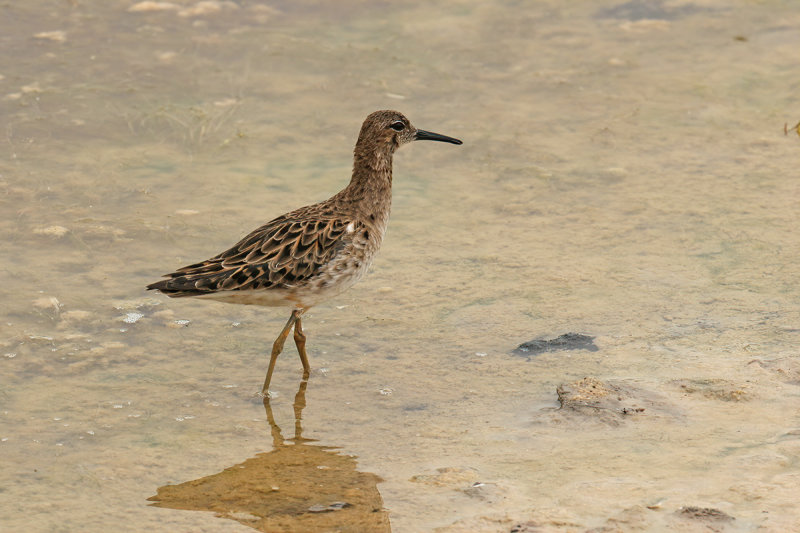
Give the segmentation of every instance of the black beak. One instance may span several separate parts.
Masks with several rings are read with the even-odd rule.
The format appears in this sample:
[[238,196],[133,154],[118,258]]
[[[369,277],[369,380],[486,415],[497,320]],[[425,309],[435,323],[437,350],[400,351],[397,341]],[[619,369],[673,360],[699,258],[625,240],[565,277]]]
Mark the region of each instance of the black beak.
[[414,140],[428,140],[435,141],[446,142],[458,145],[462,145],[462,141],[458,139],[443,135],[423,130],[416,130],[416,132]]

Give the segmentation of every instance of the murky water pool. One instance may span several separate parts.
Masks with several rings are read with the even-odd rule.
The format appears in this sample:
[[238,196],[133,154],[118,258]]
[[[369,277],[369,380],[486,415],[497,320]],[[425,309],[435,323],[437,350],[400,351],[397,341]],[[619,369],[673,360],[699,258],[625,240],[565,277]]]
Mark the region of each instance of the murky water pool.
[[[387,3],[138,2],[10,2],[0,8],[0,225],[3,235],[0,342],[0,529],[7,531],[430,531],[788,531],[800,529],[797,495],[800,447],[800,270],[798,138],[790,129],[800,118],[796,103],[800,8],[791,2],[668,1]],[[394,204],[387,239],[370,275],[343,296],[311,310],[304,322],[313,372],[305,389],[293,345],[279,359],[268,406],[257,399],[271,343],[289,315],[283,311],[168,298],[143,290],[162,273],[215,254],[269,218],[334,194],[349,180],[351,150],[363,117],[383,107],[401,110],[419,127],[464,139],[461,147],[424,142],[405,147],[395,157]],[[572,332],[593,336],[597,350],[550,351],[524,358],[511,352],[518,344]]]

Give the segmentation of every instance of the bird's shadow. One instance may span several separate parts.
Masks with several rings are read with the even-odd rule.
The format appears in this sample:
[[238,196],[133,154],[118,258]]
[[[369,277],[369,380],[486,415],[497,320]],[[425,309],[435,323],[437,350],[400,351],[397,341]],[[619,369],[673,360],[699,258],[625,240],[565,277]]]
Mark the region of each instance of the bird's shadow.
[[302,380],[294,401],[295,429],[293,439],[284,440],[280,427],[276,424],[268,396],[263,400],[267,420],[271,429],[273,449],[211,475],[176,485],[167,485],[157,489],[157,495],[147,499],[155,506],[173,509],[208,511],[214,512],[216,516],[233,520],[259,531],[305,532],[326,531],[391,532],[390,521],[377,486],[381,480],[377,475],[357,471],[355,457],[338,453],[335,448],[313,444],[314,440],[302,437],[302,411],[306,405],[305,394],[307,382]]

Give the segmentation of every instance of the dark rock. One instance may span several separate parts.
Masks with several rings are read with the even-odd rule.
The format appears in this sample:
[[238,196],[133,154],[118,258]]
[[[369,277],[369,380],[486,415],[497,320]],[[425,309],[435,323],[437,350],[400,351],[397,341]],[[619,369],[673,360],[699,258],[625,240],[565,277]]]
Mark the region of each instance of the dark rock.
[[581,350],[598,351],[598,347],[593,343],[594,337],[575,333],[565,333],[554,339],[538,339],[527,342],[520,345],[512,351],[513,354],[523,356],[531,357],[546,352],[564,350]]

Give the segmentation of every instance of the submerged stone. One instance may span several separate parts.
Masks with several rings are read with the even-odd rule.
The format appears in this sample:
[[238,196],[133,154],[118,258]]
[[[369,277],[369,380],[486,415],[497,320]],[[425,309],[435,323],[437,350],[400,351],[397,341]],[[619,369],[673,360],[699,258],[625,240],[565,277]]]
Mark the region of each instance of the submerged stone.
[[559,412],[569,415],[577,415],[587,417],[611,425],[618,425],[624,419],[647,412],[658,411],[664,413],[666,409],[653,394],[624,383],[606,381],[591,377],[587,377],[580,380],[559,385],[556,390],[560,407]]
[[531,357],[546,352],[564,350],[581,350],[598,351],[598,347],[593,343],[594,337],[586,335],[570,332],[553,339],[537,339],[521,344],[511,352],[516,355]]
[[711,521],[733,521],[735,518],[720,510],[715,508],[704,508],[693,506],[686,507],[683,507],[677,511],[680,516],[696,520]]
[[323,505],[319,504],[309,507],[308,511],[314,513],[328,512],[335,511],[347,508],[353,506],[346,502],[335,502],[328,505]]

